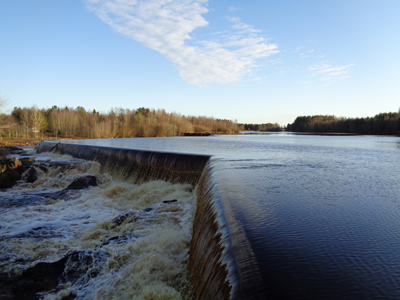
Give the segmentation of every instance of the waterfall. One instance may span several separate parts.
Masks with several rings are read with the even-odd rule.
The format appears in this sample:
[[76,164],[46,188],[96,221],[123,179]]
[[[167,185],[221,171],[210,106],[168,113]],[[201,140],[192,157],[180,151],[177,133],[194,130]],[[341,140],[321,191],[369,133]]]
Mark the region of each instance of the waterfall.
[[216,183],[212,171],[212,164],[209,162],[205,167],[205,169],[199,181],[197,190],[198,198],[197,207],[189,253],[189,268],[191,272],[193,285],[196,292],[196,299],[237,299],[237,277],[233,254],[231,252],[231,243],[229,239],[229,229],[223,213],[223,208],[221,204]]
[[213,176],[211,156],[207,155],[188,154],[159,151],[109,147],[50,142],[41,142],[37,149],[37,153],[52,151],[61,154],[67,154],[81,159],[97,161],[101,164],[101,172],[107,172],[117,178],[134,183],[141,183],[153,180],[161,180],[173,183],[189,183],[197,187],[197,208],[193,228],[193,232],[190,245],[188,266],[196,299],[238,299],[238,283],[234,258],[231,252],[231,242],[229,236],[229,228],[225,219],[215,179]]
[[134,183],[141,183],[153,180],[161,180],[173,183],[188,183],[196,185],[210,156],[206,155],[187,154],[148,150],[142,150],[123,148],[96,146],[63,143],[47,142],[42,142],[38,147],[37,152],[55,151],[60,154],[67,154],[77,158],[96,161],[101,164],[101,172],[107,172],[119,179]]

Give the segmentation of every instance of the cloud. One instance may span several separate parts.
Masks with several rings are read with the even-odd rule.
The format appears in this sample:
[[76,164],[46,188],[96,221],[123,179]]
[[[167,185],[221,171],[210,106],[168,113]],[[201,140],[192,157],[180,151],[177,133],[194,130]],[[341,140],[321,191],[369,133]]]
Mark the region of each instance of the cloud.
[[229,12],[239,11],[243,9],[238,7],[232,6],[231,5],[228,9]]
[[309,71],[312,71],[312,76],[318,76],[321,81],[328,81],[333,82],[347,78],[351,77],[351,76],[347,74],[349,73],[350,69],[355,64],[351,64],[343,66],[333,66],[325,63],[321,63],[321,64],[309,67]]
[[207,5],[208,0],[86,0],[89,8],[103,21],[111,26],[114,30],[139,42],[145,46],[157,51],[173,63],[183,80],[189,83],[201,86],[210,83],[227,83],[240,81],[245,76],[251,74],[252,70],[257,67],[256,60],[279,52],[276,44],[268,43],[266,38],[259,35],[260,31],[244,23],[238,18],[227,18],[231,25],[230,29],[219,34],[211,35],[211,40],[197,40],[190,35],[195,29],[207,26],[209,24],[202,16],[208,12]]

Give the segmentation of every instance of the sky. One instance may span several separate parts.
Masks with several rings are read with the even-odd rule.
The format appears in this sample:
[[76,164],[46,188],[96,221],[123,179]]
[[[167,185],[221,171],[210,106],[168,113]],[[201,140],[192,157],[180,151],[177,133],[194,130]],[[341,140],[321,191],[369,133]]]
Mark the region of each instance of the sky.
[[323,114],[335,115],[341,117],[368,117],[383,112],[399,111],[400,104],[400,0],[142,0],[13,0],[0,3],[0,97],[8,102],[1,112],[10,113],[14,107],[31,107],[35,105],[40,108],[82,106],[87,110],[95,110],[106,113],[116,108],[135,109],[142,107],[160,109],[185,115],[204,116],[235,120],[241,123],[292,123],[297,116]]

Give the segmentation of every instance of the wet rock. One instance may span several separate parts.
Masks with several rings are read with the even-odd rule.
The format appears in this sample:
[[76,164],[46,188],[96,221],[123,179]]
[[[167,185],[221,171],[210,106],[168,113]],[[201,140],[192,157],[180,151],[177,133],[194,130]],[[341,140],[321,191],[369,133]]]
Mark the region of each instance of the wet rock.
[[22,174],[31,166],[34,161],[34,158],[24,158],[20,160],[16,157],[12,157],[14,158],[4,159],[0,161],[0,189],[10,188],[16,184],[18,180],[21,180]]
[[131,232],[123,235],[117,236],[115,236],[110,238],[103,242],[102,245],[115,244],[119,244],[126,243],[126,242],[134,240],[138,238],[138,236]]
[[7,170],[4,172],[0,173],[0,189],[3,189],[10,188],[14,185],[15,185],[17,181],[21,179],[21,174],[23,173],[17,170]]
[[0,208],[20,207],[23,206],[33,205],[38,203],[46,198],[46,196],[39,194],[31,194],[27,193],[22,195],[2,196],[0,200]]
[[30,165],[35,162],[35,158],[33,157],[24,157],[19,160],[21,161],[23,165],[27,164]]
[[136,216],[136,212],[132,210],[131,210],[127,212],[118,216],[112,220],[112,224],[117,225],[115,226],[120,226],[126,219],[132,216]]
[[64,267],[67,257],[66,257],[56,262],[50,263],[39,263],[34,266],[24,271],[21,275],[10,277],[5,273],[0,273],[0,299],[24,299],[28,300],[39,299],[37,293],[54,289],[58,286],[62,275],[64,271]]
[[16,157],[11,157],[13,158],[6,159],[2,159],[0,162],[0,170],[3,172],[14,169],[22,165],[22,162]]
[[5,171],[6,172],[0,173],[0,189],[3,189],[10,188],[16,184],[18,180],[20,180],[22,176],[22,173],[29,167],[27,166],[21,166],[15,169],[7,170]]
[[68,190],[73,189],[84,189],[89,187],[90,186],[97,186],[97,181],[95,176],[91,175],[86,175],[88,176],[84,176],[76,178],[66,189]]
[[[68,282],[73,283],[85,283],[99,274],[102,263],[108,258],[108,252],[102,249],[97,251],[90,250],[84,251],[76,251],[68,253],[66,256],[56,262],[48,263],[41,262],[26,270],[20,275],[9,277],[8,273],[0,273],[0,299],[21,300],[36,300],[41,298],[41,294],[49,294],[49,292],[56,292],[63,286],[59,286]],[[71,294],[64,299],[74,299],[74,295]]]
[[172,199],[174,200],[164,200],[163,203],[170,203],[177,202],[177,199]]
[[107,250],[101,249],[97,250],[76,251],[68,253],[66,257],[65,268],[62,277],[62,282],[65,283],[69,282],[73,284],[79,282],[80,284],[84,284],[92,278],[96,277],[100,273],[102,264],[109,256]]
[[18,147],[12,146],[5,146],[7,147],[3,147],[0,149],[4,149],[9,151],[13,153],[15,152],[24,151],[23,149]]
[[25,173],[25,182],[31,183],[35,182],[38,178],[38,174],[37,170],[33,167],[30,167]]
[[22,149],[17,147],[10,146],[6,147],[0,147],[0,157],[6,157],[8,155],[21,155],[26,153],[27,152]]
[[49,169],[48,170],[48,166],[43,164],[39,164],[38,167],[39,169],[46,173],[47,173]]

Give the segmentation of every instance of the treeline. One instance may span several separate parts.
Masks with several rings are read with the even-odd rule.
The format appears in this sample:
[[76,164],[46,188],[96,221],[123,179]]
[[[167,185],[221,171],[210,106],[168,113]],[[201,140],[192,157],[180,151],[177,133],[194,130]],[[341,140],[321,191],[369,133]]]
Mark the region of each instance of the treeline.
[[54,105],[52,108],[44,109],[40,109],[36,107],[26,108],[15,107],[10,115],[2,115],[3,119],[7,125],[0,128],[0,135],[8,138],[18,137],[18,138],[44,135],[51,135],[56,137],[81,138],[102,138],[123,137],[146,137],[179,136],[185,133],[201,133],[203,132],[228,134],[238,132],[239,128],[235,122],[228,120],[216,119],[212,117],[198,116],[185,116],[174,112],[169,114],[163,109],[158,109],[140,108],[132,110],[128,109],[116,108],[107,113],[100,113],[95,110],[91,111],[87,111],[82,107],[73,108],[69,107],[60,108]]
[[295,119],[294,123],[286,125],[286,131],[299,132],[312,132],[352,133],[372,135],[378,134],[383,135],[400,135],[400,112],[390,112],[388,113],[382,113],[378,114],[373,117],[361,118],[350,118],[338,117],[331,115],[299,116]]
[[239,123],[240,130],[259,131],[283,131],[284,129],[278,123],[252,124],[243,123]]

